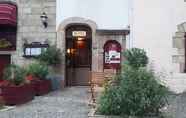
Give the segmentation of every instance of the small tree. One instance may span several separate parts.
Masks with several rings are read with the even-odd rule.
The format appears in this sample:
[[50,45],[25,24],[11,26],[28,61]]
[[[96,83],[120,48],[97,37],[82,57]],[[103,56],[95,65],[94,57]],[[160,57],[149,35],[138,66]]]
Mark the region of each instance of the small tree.
[[54,46],[51,46],[49,47],[45,50],[42,51],[41,55],[38,56],[38,59],[39,61],[48,65],[55,66],[61,63],[61,58],[62,54],[60,50]]
[[124,53],[124,55],[126,59],[126,63],[132,67],[134,68],[145,67],[148,63],[148,58],[145,51],[143,49],[135,48],[131,48],[133,49],[126,50]]

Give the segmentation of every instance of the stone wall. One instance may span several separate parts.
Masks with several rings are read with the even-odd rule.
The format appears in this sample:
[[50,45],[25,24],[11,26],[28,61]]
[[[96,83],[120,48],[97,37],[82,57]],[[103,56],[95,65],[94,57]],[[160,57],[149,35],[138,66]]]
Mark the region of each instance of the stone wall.
[[[18,21],[17,40],[17,48],[15,52],[6,52],[12,54],[11,58],[12,62],[20,65],[24,65],[30,62],[34,59],[27,59],[23,57],[23,45],[25,41],[25,40],[29,42],[27,43],[36,42],[40,42],[42,43],[47,40],[52,44],[55,44],[56,42],[56,0],[8,0],[11,1],[17,2],[16,3],[18,7]],[[47,14],[48,18],[48,27],[46,28],[45,29],[42,23],[40,17],[43,12],[44,12]],[[1,1],[9,1],[7,0],[0,0]]]
[[[104,61],[103,59],[104,53],[104,49],[103,49],[106,42],[110,40],[115,40],[120,43],[121,47],[122,47],[122,51],[124,51],[126,48],[126,36],[124,35],[105,35],[98,34],[97,33],[96,38],[98,42],[99,40],[98,45],[97,54],[98,52],[97,62],[93,63],[96,64],[98,68],[97,69],[96,71],[102,72],[103,70],[103,65]],[[95,50],[94,47],[93,50]],[[124,59],[123,56],[122,59]]]
[[174,37],[173,38],[173,51],[174,51],[172,56],[172,60],[175,67],[176,67],[174,71],[175,72],[184,72],[185,66],[185,38],[186,26],[185,28],[186,24],[186,23],[183,23],[177,26],[178,31],[176,32]]

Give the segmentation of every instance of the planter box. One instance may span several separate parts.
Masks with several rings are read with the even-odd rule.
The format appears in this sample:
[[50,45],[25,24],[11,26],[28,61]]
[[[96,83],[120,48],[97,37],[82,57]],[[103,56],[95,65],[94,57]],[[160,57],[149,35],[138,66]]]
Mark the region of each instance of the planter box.
[[34,97],[34,90],[31,84],[24,84],[26,85],[18,86],[4,86],[0,87],[0,95],[3,99],[6,105],[16,105],[25,103],[32,100]]
[[34,91],[35,95],[41,96],[39,95],[44,95],[50,92],[51,90],[51,81],[49,80],[34,80],[36,81],[32,81],[31,83],[33,87],[35,92]]

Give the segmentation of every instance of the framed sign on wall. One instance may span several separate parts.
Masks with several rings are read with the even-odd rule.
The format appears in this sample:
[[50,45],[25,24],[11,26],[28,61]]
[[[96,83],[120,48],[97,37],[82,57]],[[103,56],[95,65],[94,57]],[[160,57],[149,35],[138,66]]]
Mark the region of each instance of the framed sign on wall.
[[115,69],[119,70],[121,67],[121,47],[120,43],[119,43],[115,40],[110,40],[106,42],[104,46],[104,69]]
[[30,44],[24,44],[24,53],[23,57],[29,57],[27,58],[31,57],[35,57],[39,56],[42,52],[42,51],[46,50],[49,46],[48,44],[42,44],[39,42],[33,42]]

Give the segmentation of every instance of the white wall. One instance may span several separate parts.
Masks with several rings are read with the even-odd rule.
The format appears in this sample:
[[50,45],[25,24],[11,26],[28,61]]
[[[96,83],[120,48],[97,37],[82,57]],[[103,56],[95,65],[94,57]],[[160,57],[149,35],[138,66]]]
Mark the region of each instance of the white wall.
[[177,25],[186,22],[186,2],[183,1],[185,0],[133,0],[133,4],[131,8],[130,7],[131,24],[132,33],[131,34],[133,45],[135,47],[143,48],[146,50],[151,61],[153,61],[155,69],[158,71],[167,72],[169,75],[174,69],[174,67],[172,61],[172,50],[173,52],[172,43],[172,38],[177,30]]
[[65,19],[71,17],[80,17],[90,19],[96,22],[98,26],[99,29],[123,29],[127,27],[128,23],[128,0],[57,0],[57,28],[61,22]]

